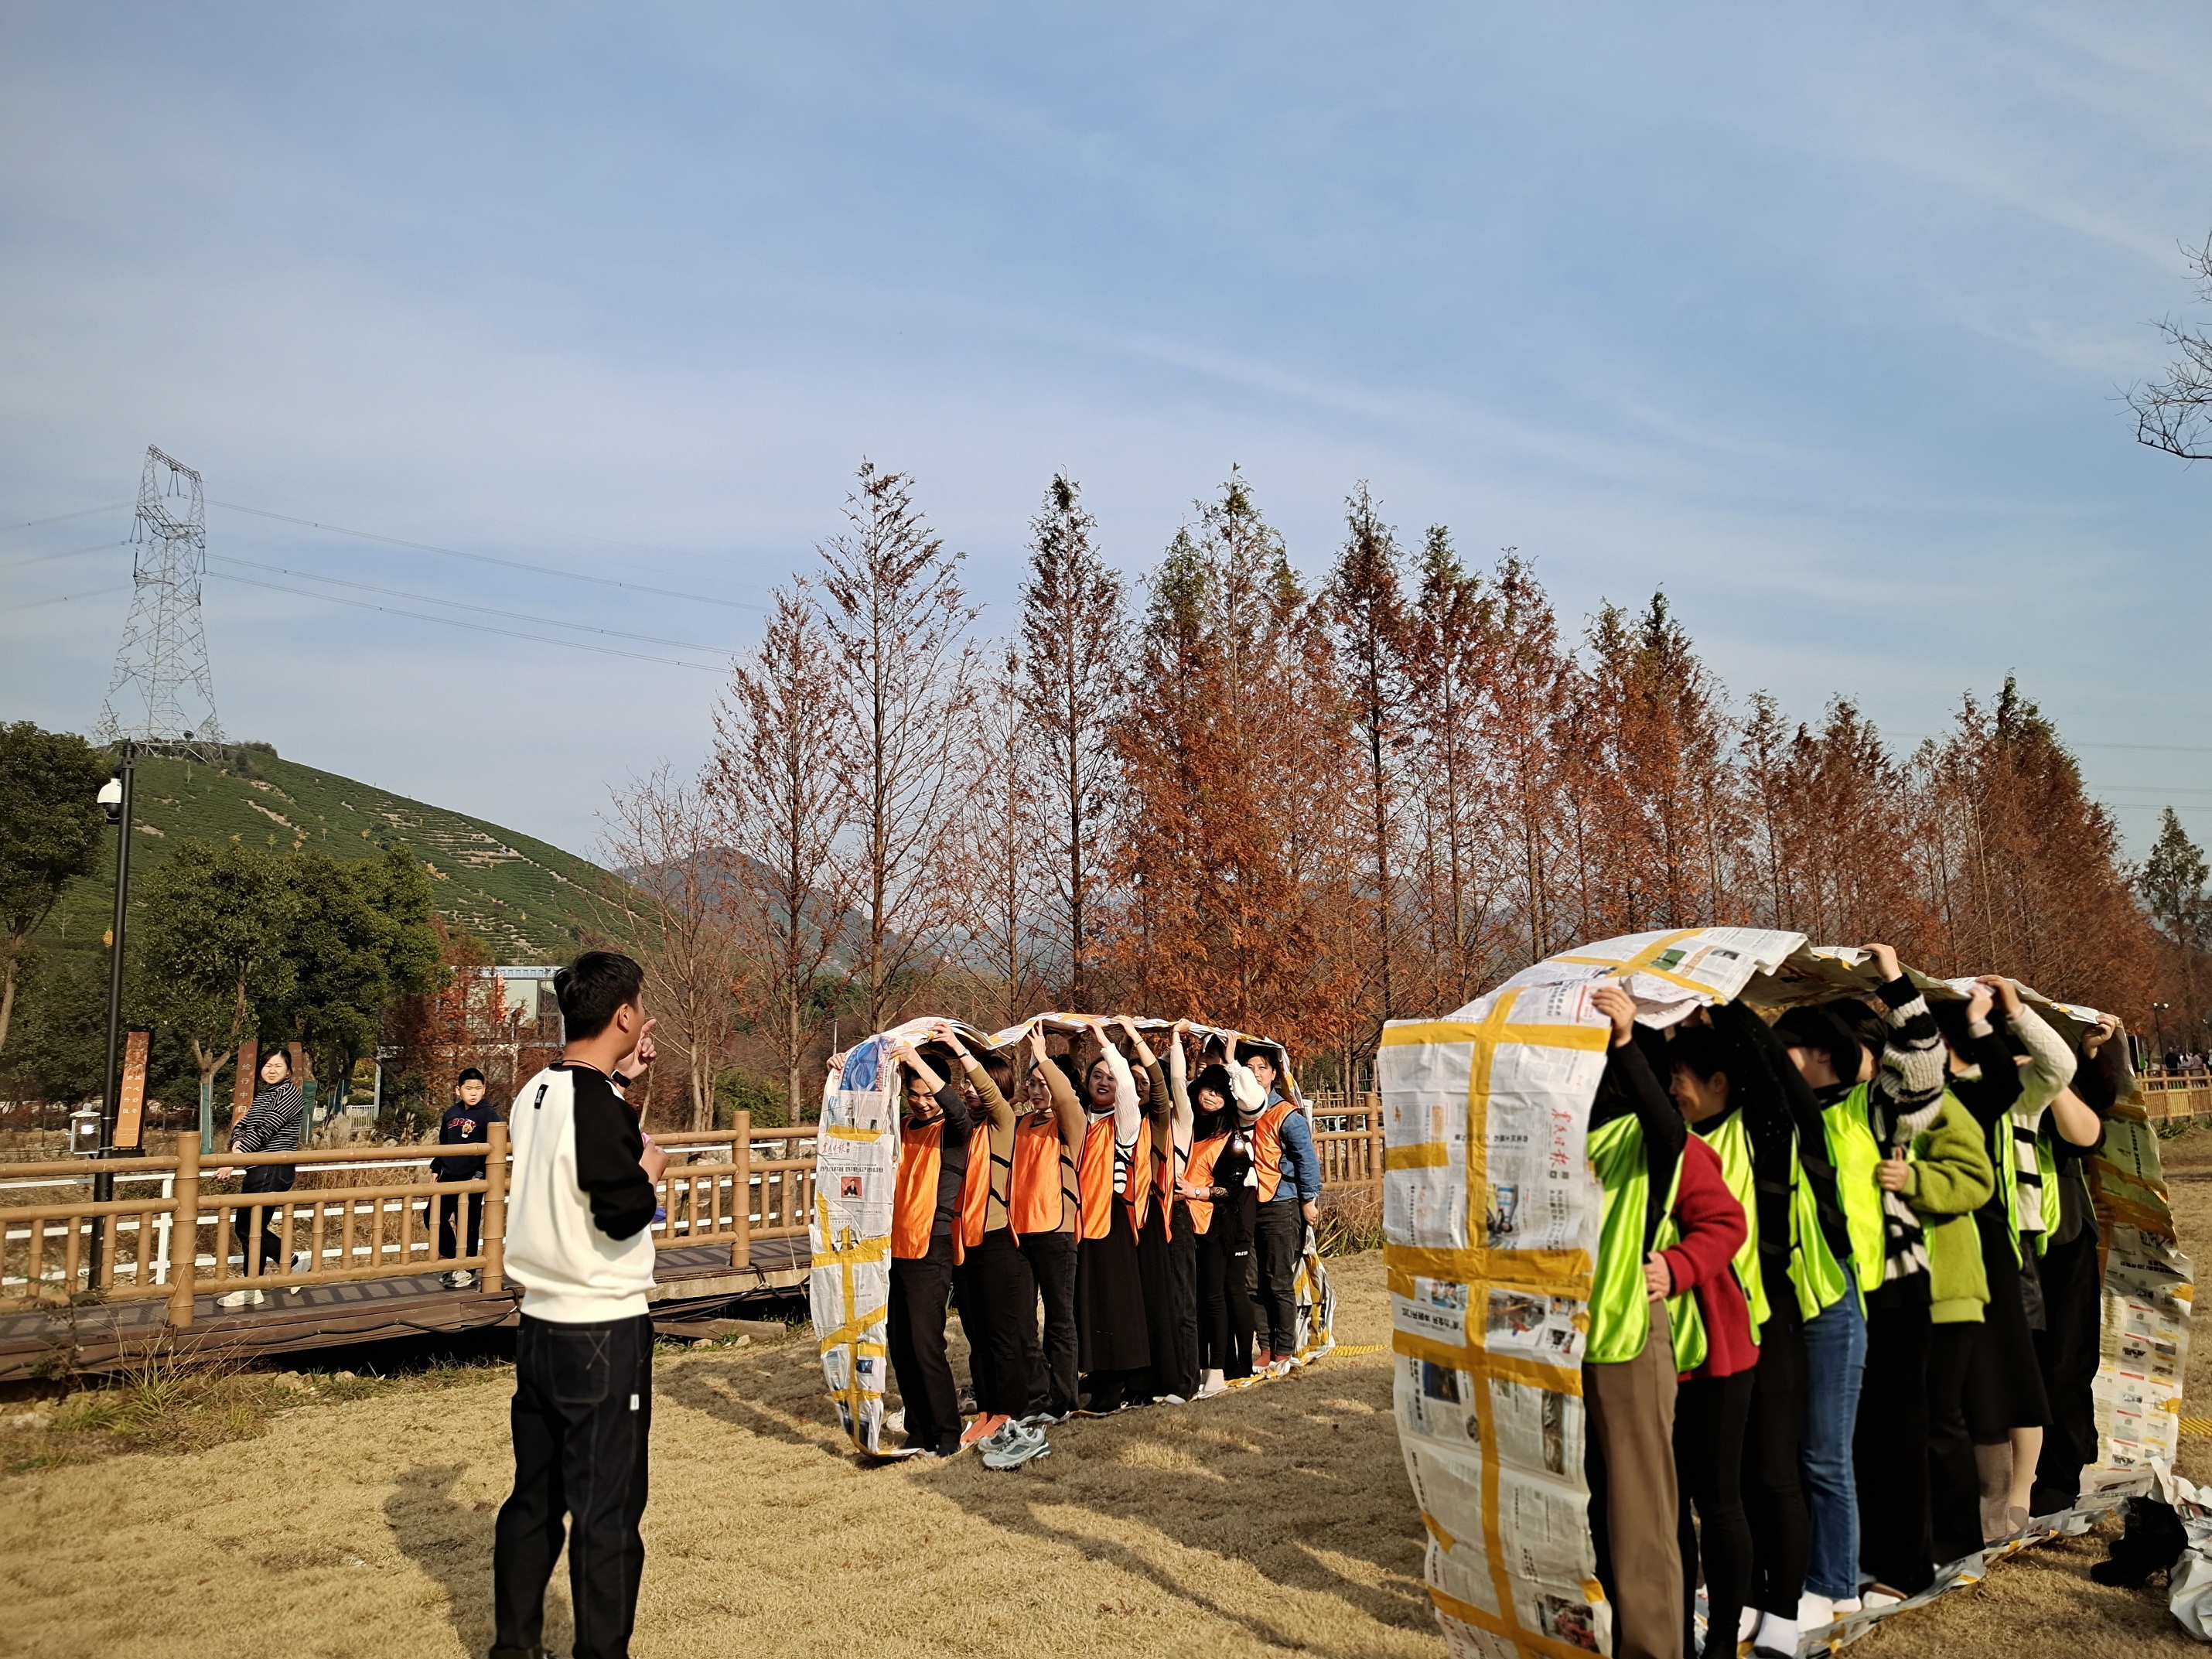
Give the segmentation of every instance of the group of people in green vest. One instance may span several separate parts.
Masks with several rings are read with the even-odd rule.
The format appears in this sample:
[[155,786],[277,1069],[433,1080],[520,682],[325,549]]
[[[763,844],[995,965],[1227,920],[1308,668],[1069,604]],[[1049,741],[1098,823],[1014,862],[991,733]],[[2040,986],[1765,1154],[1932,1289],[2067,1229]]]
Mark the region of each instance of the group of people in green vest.
[[1972,995],[1932,1005],[1879,943],[1865,947],[1881,981],[1872,994],[1790,1008],[1771,1020],[1739,1002],[1703,1010],[1663,1032],[1640,1024],[1626,987],[1605,982],[1591,994],[1613,1030],[1587,1140],[1604,1199],[1583,1370],[1592,1534],[1622,1659],[1696,1659],[1698,1588],[1705,1589],[1705,1654],[1795,1655],[1802,1637],[1858,1610],[1891,1605],[1929,1589],[1942,1569],[2077,1501],[2081,1468],[2097,1457],[2093,1402],[2100,1311],[2096,1223],[2082,1164],[2100,1146],[2120,1073],[2109,1018],[2070,1045],[2001,976],[1972,981]]

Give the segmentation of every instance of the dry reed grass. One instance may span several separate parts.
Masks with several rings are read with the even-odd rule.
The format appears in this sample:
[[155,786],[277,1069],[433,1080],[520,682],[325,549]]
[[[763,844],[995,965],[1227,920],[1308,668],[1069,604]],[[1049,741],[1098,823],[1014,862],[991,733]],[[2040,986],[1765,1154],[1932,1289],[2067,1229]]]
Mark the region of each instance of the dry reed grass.
[[[1210,1659],[1290,1648],[1347,1659],[1442,1653],[1420,1581],[1422,1540],[1392,1427],[1388,1354],[1334,1356],[1297,1377],[1192,1407],[1151,1409],[1054,1430],[1054,1455],[1008,1475],[985,1472],[973,1457],[863,1468],[833,1432],[808,1342],[665,1353],[657,1363],[653,1481],[637,1653],[908,1656],[1113,1652]],[[156,1460],[133,1455],[0,1481],[0,1650],[63,1658],[157,1649],[165,1655],[462,1655],[489,1646],[491,1528],[509,1475],[503,1389],[383,1390],[340,1407],[282,1413],[258,1441]],[[2087,1579],[2100,1539],[2044,1547],[1867,1639],[1855,1653],[1981,1659],[2202,1652],[2165,1613],[2163,1595],[2108,1591]],[[1382,1261],[1372,1252],[1334,1261],[1345,1344],[1388,1340]],[[2184,1237],[2212,1238],[2212,1134],[2168,1145]],[[2212,1478],[2212,1446],[2185,1441],[2184,1472]],[[2192,1399],[2212,1386],[2212,1340],[2191,1364]],[[549,1642],[566,1644],[565,1590],[556,1583]]]

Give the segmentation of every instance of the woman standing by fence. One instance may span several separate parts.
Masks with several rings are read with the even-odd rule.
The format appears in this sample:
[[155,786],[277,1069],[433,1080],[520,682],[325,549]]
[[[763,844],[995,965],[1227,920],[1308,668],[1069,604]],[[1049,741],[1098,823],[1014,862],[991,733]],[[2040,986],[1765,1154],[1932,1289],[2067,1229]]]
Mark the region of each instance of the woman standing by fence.
[[[259,1073],[261,1085],[249,1109],[232,1131],[230,1150],[235,1153],[296,1151],[299,1146],[302,1102],[301,1091],[292,1078],[289,1055],[280,1047],[264,1058]],[[243,1264],[248,1275],[267,1272],[269,1263],[283,1260],[283,1247],[276,1220],[278,1206],[261,1206],[257,1268],[250,1261]],[[246,1170],[241,1192],[247,1196],[289,1191],[295,1180],[295,1167],[289,1164],[252,1166]],[[248,1254],[254,1206],[250,1203],[234,1212],[232,1231],[243,1257]],[[257,1286],[229,1292],[217,1298],[223,1309],[259,1305],[267,1300],[266,1294]],[[220,1177],[231,1174],[228,1169],[216,1171]]]

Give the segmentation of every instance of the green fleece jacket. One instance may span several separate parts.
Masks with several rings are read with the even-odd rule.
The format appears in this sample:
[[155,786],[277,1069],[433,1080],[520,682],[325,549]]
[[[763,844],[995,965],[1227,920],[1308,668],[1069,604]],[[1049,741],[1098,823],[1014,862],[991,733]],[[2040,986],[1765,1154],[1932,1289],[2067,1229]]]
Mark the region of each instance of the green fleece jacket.
[[1931,1322],[1981,1322],[1989,1295],[1978,1231],[1972,1214],[1994,1194],[1994,1175],[1982,1132],[1963,1104],[1947,1091],[1938,1119],[1914,1139],[1907,1153],[1908,1180],[1903,1194],[1923,1218],[1925,1247],[1929,1263]]

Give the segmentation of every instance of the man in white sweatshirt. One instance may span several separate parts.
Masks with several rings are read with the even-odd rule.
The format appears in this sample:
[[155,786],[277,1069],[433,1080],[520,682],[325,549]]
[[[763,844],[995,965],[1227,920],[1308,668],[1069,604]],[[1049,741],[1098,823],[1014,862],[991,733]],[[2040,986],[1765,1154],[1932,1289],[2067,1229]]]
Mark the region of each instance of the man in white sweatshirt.
[[653,1335],[647,1297],[655,1278],[652,1224],[667,1155],[650,1141],[620,1091],[651,1065],[654,1050],[641,999],[642,969],[631,958],[608,951],[587,951],[555,976],[566,1037],[562,1057],[518,1090],[510,1111],[513,1157],[505,1258],[507,1273],[523,1287],[511,1424],[516,1467],[514,1492],[496,1517],[495,1562],[495,1636],[490,1659],[542,1659],[544,1595],[568,1530],[575,1659],[628,1659],[643,1558],[638,1525],[647,1500]]

